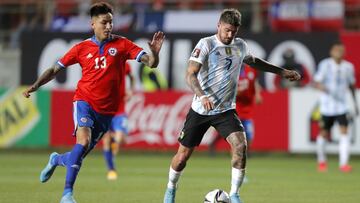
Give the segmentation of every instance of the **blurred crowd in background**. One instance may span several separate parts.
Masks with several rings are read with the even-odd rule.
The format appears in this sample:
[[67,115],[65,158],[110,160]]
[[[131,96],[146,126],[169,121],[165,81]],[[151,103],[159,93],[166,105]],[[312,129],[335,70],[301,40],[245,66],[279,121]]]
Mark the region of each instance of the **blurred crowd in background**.
[[[216,24],[218,16],[223,9],[232,7],[238,9],[242,15],[242,23],[239,35],[273,33],[315,33],[324,32],[339,33],[343,31],[360,31],[360,0],[106,0],[114,6],[114,33],[123,35],[129,38],[137,33],[145,34],[161,30],[167,34],[172,33],[208,34],[216,32]],[[60,33],[91,33],[90,20],[88,13],[90,5],[101,0],[0,0],[0,87],[12,87],[20,84],[21,66],[22,45],[22,33],[35,36],[33,32]],[[286,83],[279,78],[275,78],[275,85],[279,88],[285,88],[294,86],[299,87],[305,86],[311,79],[313,71],[307,72],[303,65],[298,62],[299,56],[287,47],[278,65],[297,67],[298,71],[302,72],[303,78],[302,83]],[[172,78],[168,76],[171,84]]]
[[[246,0],[134,0],[108,0],[114,7],[115,12],[114,19],[114,32],[121,32],[137,31],[142,32],[152,32],[157,29],[162,29],[168,32],[188,31],[186,29],[182,30],[170,29],[166,30],[166,25],[169,24],[167,27],[178,25],[178,21],[187,23],[191,30],[192,21],[187,21],[187,19],[181,19],[182,16],[190,16],[195,13],[202,13],[206,16],[209,11],[218,11],[230,7],[236,8],[240,10],[242,14],[242,30],[253,32],[282,31],[298,31],[302,32],[319,31],[350,30],[360,30],[360,0]],[[18,48],[21,32],[25,30],[37,31],[90,32],[88,13],[89,8],[96,0],[0,0],[0,43],[2,48]],[[196,28],[198,26],[195,22],[192,27]],[[206,20],[202,19],[203,24],[206,24]]]

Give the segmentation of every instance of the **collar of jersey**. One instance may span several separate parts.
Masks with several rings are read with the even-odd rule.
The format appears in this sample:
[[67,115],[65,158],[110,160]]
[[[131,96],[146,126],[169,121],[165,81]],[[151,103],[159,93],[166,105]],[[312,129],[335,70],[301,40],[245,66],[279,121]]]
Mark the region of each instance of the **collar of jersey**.
[[113,38],[113,37],[111,34],[108,39],[107,39],[102,42],[97,41],[96,37],[94,34],[91,38],[91,42],[92,41],[98,45],[101,46],[106,43],[112,40]]
[[107,39],[102,42],[97,41],[95,34],[91,39],[91,41],[92,41],[99,46],[100,52],[100,54],[103,54],[104,50],[104,46],[105,44],[113,39],[113,37],[111,34],[108,39]]

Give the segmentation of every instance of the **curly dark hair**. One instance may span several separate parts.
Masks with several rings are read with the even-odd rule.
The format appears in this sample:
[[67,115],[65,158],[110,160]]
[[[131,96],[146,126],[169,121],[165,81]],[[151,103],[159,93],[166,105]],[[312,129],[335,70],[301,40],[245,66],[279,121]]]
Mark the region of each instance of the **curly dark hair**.
[[228,8],[230,9],[224,9],[220,17],[220,20],[218,21],[223,22],[237,27],[241,25],[241,14],[238,10],[233,8]]

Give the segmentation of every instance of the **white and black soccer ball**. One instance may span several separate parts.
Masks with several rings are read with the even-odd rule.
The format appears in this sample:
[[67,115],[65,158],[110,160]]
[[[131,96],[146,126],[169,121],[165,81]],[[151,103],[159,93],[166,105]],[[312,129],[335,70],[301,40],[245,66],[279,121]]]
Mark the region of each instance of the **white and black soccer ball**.
[[228,193],[220,189],[215,189],[206,194],[205,198],[204,203],[230,203],[230,199]]

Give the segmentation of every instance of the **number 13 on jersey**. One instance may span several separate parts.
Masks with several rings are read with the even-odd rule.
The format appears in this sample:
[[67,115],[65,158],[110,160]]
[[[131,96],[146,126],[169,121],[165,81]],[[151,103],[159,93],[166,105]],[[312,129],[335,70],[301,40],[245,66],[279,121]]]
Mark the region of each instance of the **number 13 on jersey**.
[[103,57],[98,58],[100,57],[96,57],[95,60],[95,69],[102,68],[106,68],[106,60],[105,56],[101,56]]

